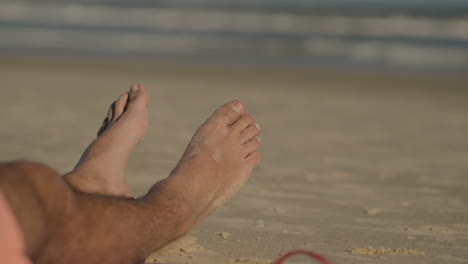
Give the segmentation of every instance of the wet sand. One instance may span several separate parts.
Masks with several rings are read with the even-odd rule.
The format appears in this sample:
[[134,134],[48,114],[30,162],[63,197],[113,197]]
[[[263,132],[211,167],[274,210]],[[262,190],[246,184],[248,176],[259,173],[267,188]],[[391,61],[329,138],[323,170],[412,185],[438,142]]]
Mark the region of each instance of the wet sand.
[[64,173],[71,169],[88,143],[94,138],[109,104],[133,82],[142,82],[150,89],[152,98],[149,131],[133,157],[128,171],[130,187],[137,194],[143,194],[151,184],[167,175],[176,163],[195,129],[220,104],[233,99],[241,99],[262,126],[262,160],[248,184],[225,206],[214,213],[180,245],[152,258],[162,262],[215,264],[226,263],[265,263],[290,250],[299,248],[311,250],[327,256],[335,263],[467,263],[468,254],[468,80],[457,77],[428,77],[382,73],[374,74],[335,72],[299,69],[262,68],[231,66],[136,63],[120,61],[99,62],[75,58],[59,59],[0,57],[1,95],[0,160],[24,159],[42,161]]

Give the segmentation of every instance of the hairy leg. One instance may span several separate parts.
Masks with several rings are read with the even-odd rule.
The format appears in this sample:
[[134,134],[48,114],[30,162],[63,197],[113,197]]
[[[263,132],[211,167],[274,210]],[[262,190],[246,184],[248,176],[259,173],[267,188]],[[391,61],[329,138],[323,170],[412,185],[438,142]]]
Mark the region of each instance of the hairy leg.
[[189,202],[174,184],[169,179],[159,182],[152,190],[153,195],[138,200],[125,198],[83,193],[71,189],[56,172],[41,164],[22,162],[16,162],[0,165],[0,187],[15,214],[25,238],[27,254],[34,263],[138,263],[146,256],[170,242],[187,233],[193,224],[193,213]]
[[137,263],[149,254],[190,231],[197,224],[228,199],[246,182],[259,159],[258,149],[260,142],[256,137],[260,131],[252,116],[246,113],[244,107],[240,102],[234,101],[219,108],[199,129],[195,134],[178,164],[169,177],[155,184],[144,198],[138,199],[103,195],[84,192],[73,188],[52,170],[43,165],[24,162],[11,163],[0,166],[0,187],[3,191],[17,218],[25,237],[27,253],[35,263]]

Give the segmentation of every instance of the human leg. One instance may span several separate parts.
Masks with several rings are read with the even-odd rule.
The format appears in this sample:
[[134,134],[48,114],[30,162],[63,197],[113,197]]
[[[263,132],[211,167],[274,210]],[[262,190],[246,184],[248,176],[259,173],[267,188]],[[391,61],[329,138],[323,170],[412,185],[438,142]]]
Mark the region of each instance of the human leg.
[[6,196],[13,208],[25,236],[28,255],[38,263],[136,263],[150,253],[179,237],[185,234],[237,191],[249,177],[259,158],[258,150],[259,143],[255,136],[260,132],[252,117],[246,113],[243,105],[239,102],[231,102],[219,108],[200,128],[194,135],[181,160],[169,177],[155,184],[145,197],[138,199],[92,194],[68,184],[53,171],[43,165],[20,162],[3,165],[0,169],[0,188],[7,190]]

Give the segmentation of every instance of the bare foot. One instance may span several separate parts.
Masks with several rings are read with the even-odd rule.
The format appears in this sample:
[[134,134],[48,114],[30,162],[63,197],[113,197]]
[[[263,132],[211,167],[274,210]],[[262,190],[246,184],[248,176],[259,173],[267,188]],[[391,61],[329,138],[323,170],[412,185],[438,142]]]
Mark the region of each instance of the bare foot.
[[195,224],[202,220],[231,197],[249,178],[260,157],[258,151],[260,140],[256,137],[261,131],[252,116],[246,113],[243,105],[237,101],[233,101],[222,106],[200,127],[194,135],[181,159],[167,180],[174,183],[193,203],[195,219]]
[[108,111],[107,116],[98,132],[98,136],[96,140],[90,144],[75,167],[73,171],[64,176],[66,181],[78,190],[90,193],[97,193],[130,197],[132,196],[127,184],[126,171],[130,156],[136,146],[145,134],[148,123],[147,116],[147,107],[149,103],[149,98],[148,91],[141,84],[133,84],[129,92],[122,94],[110,107]]

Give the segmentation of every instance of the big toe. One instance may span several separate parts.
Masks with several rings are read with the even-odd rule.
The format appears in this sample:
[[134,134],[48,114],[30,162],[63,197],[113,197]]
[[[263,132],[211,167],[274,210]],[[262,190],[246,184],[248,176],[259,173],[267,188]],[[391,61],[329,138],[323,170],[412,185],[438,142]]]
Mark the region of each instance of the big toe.
[[140,108],[144,107],[144,108],[148,107],[149,103],[149,93],[147,89],[141,84],[136,83],[132,85],[129,91],[129,101],[127,106],[127,110],[132,110],[136,108]]
[[245,112],[245,108],[243,104],[239,101],[235,100],[225,104],[217,109],[213,115],[212,114],[212,118],[226,126],[231,125],[239,119]]

